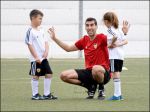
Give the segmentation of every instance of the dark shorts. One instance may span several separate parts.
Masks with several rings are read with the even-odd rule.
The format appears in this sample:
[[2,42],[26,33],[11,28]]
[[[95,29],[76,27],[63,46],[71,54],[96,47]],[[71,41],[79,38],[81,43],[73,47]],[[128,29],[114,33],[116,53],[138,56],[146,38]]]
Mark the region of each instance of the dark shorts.
[[[94,80],[92,74],[92,70],[86,69],[75,69],[75,71],[76,71],[78,75],[78,79],[83,83],[87,84],[92,83],[90,84],[95,83],[96,83],[98,82]],[[108,72],[107,69],[104,75],[104,84],[107,84],[109,81],[111,77],[110,76],[110,72]]]
[[51,69],[47,59],[45,59],[40,63],[42,64],[37,63],[36,61],[32,62],[31,63],[31,68],[29,74],[30,75],[41,76],[45,76],[47,74],[52,74],[53,73]]
[[113,72],[121,72],[122,70],[123,64],[123,60],[115,59],[110,59],[110,71]]

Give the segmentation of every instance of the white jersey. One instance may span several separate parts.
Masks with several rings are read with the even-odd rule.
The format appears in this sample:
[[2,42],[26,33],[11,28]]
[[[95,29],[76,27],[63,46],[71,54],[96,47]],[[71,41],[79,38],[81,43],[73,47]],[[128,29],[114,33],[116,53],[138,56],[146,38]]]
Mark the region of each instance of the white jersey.
[[[28,44],[32,45],[36,52],[39,59],[42,61],[44,59],[42,57],[45,51],[45,42],[49,41],[48,40],[45,36],[44,31],[42,28],[40,28],[37,30],[31,27],[30,27],[26,33],[25,42],[27,44]],[[35,60],[31,53],[30,52],[29,60],[30,58],[30,62],[36,61]]]
[[[109,59],[117,59],[124,60],[124,45],[119,47],[113,48],[109,48]],[[116,29],[113,27],[111,27],[112,32],[114,32],[116,37],[117,37],[117,41],[114,43],[119,43],[124,40],[126,39],[126,37],[121,30],[117,29]],[[108,44],[110,44],[112,41],[113,36],[109,33],[107,33]]]

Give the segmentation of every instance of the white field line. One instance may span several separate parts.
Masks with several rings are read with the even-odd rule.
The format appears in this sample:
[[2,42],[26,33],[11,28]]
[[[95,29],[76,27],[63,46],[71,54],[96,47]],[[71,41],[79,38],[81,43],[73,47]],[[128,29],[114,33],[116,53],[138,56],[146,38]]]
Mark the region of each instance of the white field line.
[[[8,84],[8,85],[11,84],[16,84],[16,82],[10,82],[8,83],[6,80],[5,82],[1,82],[1,86],[3,84]],[[23,84],[31,84],[31,81],[27,81],[29,82],[19,82],[20,85],[20,83]],[[63,83],[65,82],[57,81],[52,81],[53,84],[53,82],[56,83],[60,83],[58,84]]]
[[[10,81],[13,80],[11,81],[15,80],[13,81],[18,80],[31,80],[31,78],[12,78],[10,79],[1,79],[1,81]],[[45,78],[41,77],[43,78],[39,78],[39,80],[43,80]],[[54,77],[53,77],[52,80],[56,78]]]
[[[15,81],[14,83],[16,83],[16,79],[17,80],[21,80],[23,81],[18,83],[31,83],[30,82],[31,78],[15,78],[17,79],[13,78],[15,79],[1,79],[1,83],[8,83],[8,81]],[[129,82],[124,82],[122,81],[123,84],[136,84],[141,83],[139,81]],[[57,81],[53,80],[54,79],[56,78],[53,78],[52,80],[54,83],[66,83],[62,81]],[[144,82],[141,84],[148,84],[150,82],[146,81],[148,82]],[[41,81],[45,78],[40,78],[39,81]],[[27,82],[26,81],[26,80],[30,80]],[[12,83],[14,82],[9,82]]]
[[[63,65],[61,66],[68,65],[78,65],[75,63],[65,63],[61,64],[59,63],[55,63],[55,65]],[[21,64],[19,63],[6,63],[8,64],[4,63],[1,63],[1,66],[4,65],[6,66],[11,65],[19,65]],[[30,61],[29,63],[22,63],[21,65],[30,65]],[[84,66],[83,62],[82,64],[79,65],[81,66],[85,67]],[[50,61],[49,63],[51,65],[52,65]],[[1,68],[2,68],[3,67],[1,67]]]
[[[80,62],[83,61],[84,63],[84,59],[48,59],[49,62],[55,62],[64,61],[71,62],[69,61],[73,62],[72,61],[78,62],[76,61]],[[5,59],[1,59],[1,62],[11,62],[15,61],[16,62],[17,61],[30,62],[28,59],[7,59],[9,60]]]
[[[2,79],[1,77],[1,81],[5,81],[9,80],[7,81],[16,80],[30,80],[32,78],[16,78],[6,79]],[[135,77],[140,78],[146,78],[143,76],[142,75],[137,77],[138,76],[128,76],[122,75],[121,78],[137,78]],[[57,77],[54,77],[51,79],[55,79]],[[39,79],[45,79],[43,77]],[[58,77],[59,77],[59,76],[58,75]],[[147,78],[148,78],[148,77],[147,76]]]
[[[134,84],[132,85],[136,84],[140,84],[139,83],[143,85],[148,84],[149,86],[149,82],[142,82],[144,83],[136,82],[122,82],[122,84],[130,84],[128,85]],[[6,82],[1,82],[1,86],[4,84],[8,84],[8,85],[12,84],[16,84],[16,82],[9,82],[9,83],[5,81]],[[61,84],[59,83],[66,83],[62,81],[52,81],[53,85],[55,83]],[[20,85],[20,83],[23,84],[30,84],[32,82],[28,81],[30,82],[19,82]]]

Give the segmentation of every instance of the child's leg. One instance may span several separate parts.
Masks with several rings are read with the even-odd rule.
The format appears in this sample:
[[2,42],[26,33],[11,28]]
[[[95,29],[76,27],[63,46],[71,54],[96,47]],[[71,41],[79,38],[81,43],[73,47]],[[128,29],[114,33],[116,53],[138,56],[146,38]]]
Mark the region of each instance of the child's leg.
[[32,94],[34,97],[37,93],[38,95],[38,82],[39,76],[33,76],[31,80],[32,93]]
[[45,96],[49,95],[51,91],[50,92],[51,82],[52,74],[46,74],[44,80],[44,94]]
[[120,72],[113,72],[113,76],[114,86],[114,96],[118,96],[117,97],[121,95],[121,85],[120,76]]

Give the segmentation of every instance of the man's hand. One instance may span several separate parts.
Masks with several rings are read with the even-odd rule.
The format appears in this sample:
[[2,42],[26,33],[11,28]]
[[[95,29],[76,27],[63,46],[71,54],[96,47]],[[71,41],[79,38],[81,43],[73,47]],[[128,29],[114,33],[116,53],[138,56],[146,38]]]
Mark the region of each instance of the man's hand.
[[50,29],[49,27],[48,32],[51,36],[52,40],[55,40],[56,39],[55,35],[55,31],[54,27],[51,28]]
[[60,38],[56,38],[55,32],[53,27],[51,28],[50,29],[49,27],[48,32],[51,36],[52,40],[55,40],[53,41],[63,49],[68,52],[80,50],[73,44],[74,45],[69,45],[60,40],[58,39]]
[[123,23],[123,25],[122,30],[125,35],[127,35],[128,31],[129,31],[130,25],[128,22],[129,21],[124,20]]

